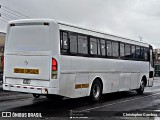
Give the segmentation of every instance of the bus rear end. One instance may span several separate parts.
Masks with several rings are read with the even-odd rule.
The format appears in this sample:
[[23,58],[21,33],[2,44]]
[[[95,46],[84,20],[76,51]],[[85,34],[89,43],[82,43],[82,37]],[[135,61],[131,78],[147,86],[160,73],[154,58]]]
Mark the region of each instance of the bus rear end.
[[[37,94],[58,94],[58,89],[59,84],[58,79],[58,61],[57,63],[58,57],[57,50],[59,49],[57,44],[58,44],[56,39],[58,38],[58,25],[54,22],[50,20],[24,20],[22,21],[13,21],[9,23],[8,28],[6,42],[5,44],[4,63],[3,89],[5,90],[14,91]],[[51,33],[52,30],[52,35]]]

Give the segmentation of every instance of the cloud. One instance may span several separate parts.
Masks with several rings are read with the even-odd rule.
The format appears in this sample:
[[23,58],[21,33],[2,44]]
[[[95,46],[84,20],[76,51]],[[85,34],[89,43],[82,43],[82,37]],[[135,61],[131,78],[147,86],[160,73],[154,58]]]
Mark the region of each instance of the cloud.
[[146,41],[150,43],[159,43],[157,44],[152,44],[156,47],[160,47],[160,41],[159,37],[160,25],[160,1],[158,0],[102,0],[48,0],[17,0],[13,2],[16,5],[11,5],[12,9],[15,9],[28,15],[32,18],[51,18],[62,21],[68,22],[82,27],[96,29],[101,31],[108,32],[113,34],[117,34],[121,36],[128,37],[137,40],[139,40],[139,36],[142,36],[144,41]]

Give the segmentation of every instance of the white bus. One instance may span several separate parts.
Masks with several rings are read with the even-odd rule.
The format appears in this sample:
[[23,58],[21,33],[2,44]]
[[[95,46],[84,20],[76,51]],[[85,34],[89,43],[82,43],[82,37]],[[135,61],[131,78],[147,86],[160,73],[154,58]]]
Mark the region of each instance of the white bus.
[[80,97],[89,96],[94,101],[99,101],[102,95],[102,94],[123,91],[136,90],[139,94],[143,93],[146,86],[153,86],[153,75],[154,73],[152,55],[152,46],[148,44],[121,37],[83,28],[68,24],[63,23],[48,19],[43,19],[39,20],[21,20],[9,22],[7,32],[5,44],[4,63],[3,90],[16,91],[27,93],[32,93],[35,97],[39,97],[39,95],[44,95],[48,98],[56,99],[62,97],[76,98]]

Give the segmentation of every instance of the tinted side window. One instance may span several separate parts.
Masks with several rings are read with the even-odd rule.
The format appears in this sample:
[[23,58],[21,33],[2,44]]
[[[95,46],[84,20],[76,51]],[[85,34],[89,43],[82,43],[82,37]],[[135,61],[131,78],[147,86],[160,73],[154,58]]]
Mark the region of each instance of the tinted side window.
[[101,48],[100,46],[101,50],[102,56],[106,56],[106,49],[105,40],[101,39]]
[[97,55],[97,39],[95,38],[90,38],[90,53],[93,55]]
[[107,56],[112,56],[112,42],[110,41],[105,42],[107,43]]
[[141,59],[144,59],[144,49],[145,48],[141,47]]
[[73,53],[77,53],[77,35],[73,33],[70,33],[69,37],[70,39],[70,52]]
[[100,39],[97,39],[98,44],[97,42],[98,46],[98,55],[101,55],[101,51],[100,47],[101,47],[100,43]]
[[131,52],[130,45],[129,44],[125,44],[125,56],[126,58],[130,58],[131,56]]
[[148,48],[144,48],[144,58],[145,60],[149,60],[148,53],[149,53],[149,49]]
[[132,58],[136,58],[136,47],[132,45],[131,48],[131,56]]
[[141,51],[139,46],[136,46],[136,58],[139,58],[137,59],[141,58]]
[[68,48],[68,36],[67,32],[62,32],[61,30],[60,35],[60,40],[61,48],[61,52],[67,52]]
[[112,42],[112,54],[114,57],[118,57],[119,55],[119,49],[118,42]]
[[120,43],[120,57],[124,57],[124,44],[122,43]]
[[87,36],[78,35],[78,53],[84,54],[88,54],[88,46],[87,43],[88,45]]

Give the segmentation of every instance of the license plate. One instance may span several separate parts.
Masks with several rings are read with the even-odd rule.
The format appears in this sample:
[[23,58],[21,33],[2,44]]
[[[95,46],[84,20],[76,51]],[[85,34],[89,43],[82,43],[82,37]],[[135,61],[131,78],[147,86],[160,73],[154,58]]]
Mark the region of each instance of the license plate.
[[14,73],[28,74],[39,74],[39,69],[28,69],[18,68],[14,68]]
[[23,84],[30,84],[31,80],[25,79],[23,80]]

